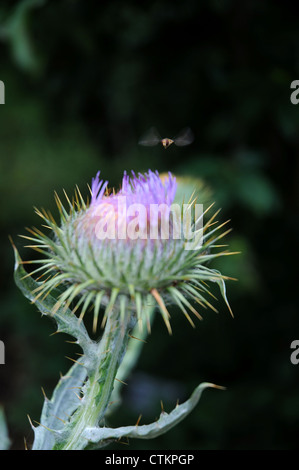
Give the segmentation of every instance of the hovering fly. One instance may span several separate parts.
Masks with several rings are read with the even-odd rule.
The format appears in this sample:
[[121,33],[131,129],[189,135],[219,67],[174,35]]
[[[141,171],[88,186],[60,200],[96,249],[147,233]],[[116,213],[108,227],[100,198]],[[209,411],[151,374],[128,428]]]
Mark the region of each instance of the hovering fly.
[[160,143],[163,145],[164,149],[168,148],[173,143],[178,146],[185,146],[190,144],[193,142],[194,138],[193,134],[190,128],[186,128],[181,131],[177,136],[172,139],[168,138],[164,138],[162,139],[155,127],[149,128],[149,131],[139,140],[139,144],[145,146],[154,146]]

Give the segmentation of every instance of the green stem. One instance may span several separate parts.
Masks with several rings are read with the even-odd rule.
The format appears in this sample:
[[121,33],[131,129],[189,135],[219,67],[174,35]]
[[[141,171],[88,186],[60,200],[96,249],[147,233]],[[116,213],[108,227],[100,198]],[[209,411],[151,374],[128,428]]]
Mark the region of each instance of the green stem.
[[57,444],[53,450],[82,450],[86,447],[87,441],[83,438],[82,440],[82,434],[86,427],[97,426],[104,417],[111,398],[117,372],[127,348],[128,338],[129,333],[134,326],[136,321],[135,317],[127,313],[123,319],[120,319],[119,311],[115,310],[109,314],[101,341],[98,343],[97,354],[93,362],[92,368],[89,373],[89,377],[82,390],[84,394],[79,407],[72,418],[70,423],[66,426],[65,433],[68,437]]
[[[120,395],[123,382],[125,381],[135,366],[138,360],[141,353],[143,347],[149,333],[147,326],[145,324],[140,330],[139,325],[136,325],[132,332],[132,336],[128,343],[128,347],[123,361],[122,362],[118,372],[118,378],[122,381],[117,381],[113,390],[112,399],[113,404],[109,408],[105,416],[110,416],[110,414],[115,412],[116,408],[120,405],[121,401]],[[155,310],[152,306],[149,306],[147,312],[147,317],[151,325],[153,322]]]

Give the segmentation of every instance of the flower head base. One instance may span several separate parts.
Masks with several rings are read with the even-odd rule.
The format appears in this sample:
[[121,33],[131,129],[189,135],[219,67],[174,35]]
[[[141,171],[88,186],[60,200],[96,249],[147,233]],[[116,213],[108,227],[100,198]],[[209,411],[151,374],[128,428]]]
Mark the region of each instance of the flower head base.
[[[123,177],[121,190],[108,193],[107,182],[100,181],[99,172],[92,181],[90,204],[85,203],[77,187],[73,202],[66,196],[70,211],[66,210],[56,194],[56,200],[60,214],[60,224],[56,223],[52,216],[44,211],[36,210],[52,231],[52,236],[47,236],[37,229],[31,230],[33,237],[25,237],[35,242],[34,248],[43,254],[45,258],[34,261],[42,265],[33,272],[44,271],[45,281],[41,283],[36,293],[36,298],[44,297],[59,285],[63,290],[52,313],[63,305],[67,308],[72,306],[74,313],[81,309],[79,318],[82,319],[89,306],[94,308],[94,330],[96,330],[101,305],[105,306],[104,322],[113,308],[118,308],[122,318],[128,310],[136,314],[139,324],[143,325],[149,305],[157,305],[170,332],[170,317],[167,305],[173,303],[177,304],[194,327],[189,311],[201,318],[191,301],[195,302],[202,307],[215,309],[206,298],[208,292],[207,281],[217,282],[227,304],[224,281],[228,278],[204,265],[207,261],[218,256],[232,254],[227,252],[211,253],[217,246],[216,241],[226,234],[218,231],[225,225],[215,225],[214,220],[219,210],[203,226],[203,220],[211,206],[199,214],[196,210],[196,200],[191,200],[186,204],[173,205],[177,187],[176,179],[170,174],[162,179],[157,172],[150,172],[136,176],[133,172],[131,178],[125,173]],[[190,245],[190,232],[194,239]]]

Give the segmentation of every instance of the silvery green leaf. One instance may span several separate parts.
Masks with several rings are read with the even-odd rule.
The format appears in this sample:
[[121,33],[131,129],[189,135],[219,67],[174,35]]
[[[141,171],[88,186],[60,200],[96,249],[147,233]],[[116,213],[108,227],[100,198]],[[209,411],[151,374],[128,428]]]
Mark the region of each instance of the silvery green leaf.
[[8,436],[8,431],[4,413],[4,412],[1,406],[0,409],[0,450],[8,450],[10,445],[10,440]]
[[59,434],[54,431],[59,431],[63,429],[65,423],[72,414],[77,408],[80,402],[75,390],[82,385],[86,377],[86,369],[76,362],[69,371],[67,375],[63,376],[59,381],[50,400],[46,398],[43,406],[40,425],[33,428],[35,437],[32,450],[51,450],[55,443],[55,437]]
[[98,427],[86,428],[83,434],[84,438],[90,442],[102,446],[105,439],[118,439],[122,437],[127,437],[143,439],[148,439],[155,438],[165,433],[185,418],[196,406],[204,389],[211,387],[214,388],[224,388],[213,384],[205,382],[199,385],[194,391],[190,398],[180,405],[177,405],[171,413],[162,412],[159,419],[155,422],[148,425],[138,425],[121,427],[113,429],[114,428]]
[[[94,344],[89,338],[83,323],[79,323],[77,317],[68,310],[62,312],[63,308],[61,308],[56,311],[54,318],[57,323],[60,332],[63,331],[75,337],[86,354],[82,356],[80,363],[76,363],[70,370],[67,375],[61,378],[54,391],[53,396],[50,400],[46,398],[43,407],[40,424],[38,427],[33,427],[35,436],[33,450],[46,450],[51,449],[55,443],[55,436],[58,436],[58,431],[62,429],[64,425],[63,421],[68,419],[68,418],[78,406],[79,400],[75,393],[74,387],[81,387],[87,375],[87,371],[84,365],[88,366],[89,362],[92,358],[94,351]],[[31,276],[28,276],[22,265],[21,259],[16,248],[14,246],[15,258],[15,267],[14,274],[15,282],[26,298],[32,301],[37,296],[34,292],[39,285]],[[57,301],[52,295],[48,295],[44,300],[36,299],[35,304],[43,315],[52,316],[52,310]]]

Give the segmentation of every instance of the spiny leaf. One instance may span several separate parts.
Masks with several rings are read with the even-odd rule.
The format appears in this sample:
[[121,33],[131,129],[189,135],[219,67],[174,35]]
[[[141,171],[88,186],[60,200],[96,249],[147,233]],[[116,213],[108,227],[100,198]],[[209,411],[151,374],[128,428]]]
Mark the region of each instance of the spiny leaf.
[[33,427],[35,438],[32,450],[50,450],[54,447],[56,436],[59,434],[54,432],[64,429],[65,422],[79,405],[79,401],[74,391],[74,388],[80,388],[82,385],[86,377],[86,369],[76,362],[65,376],[61,377],[50,400],[45,397],[40,423],[38,427]]
[[105,428],[94,427],[86,428],[83,433],[83,437],[91,443],[102,445],[104,440],[114,438],[116,439],[126,437],[145,439],[155,438],[165,433],[185,418],[196,406],[200,398],[202,393],[208,387],[222,389],[224,388],[214,384],[205,382],[199,385],[188,400],[180,405],[177,405],[170,413],[162,412],[158,421],[147,425],[137,426],[129,426],[114,428],[116,429],[104,427]]

